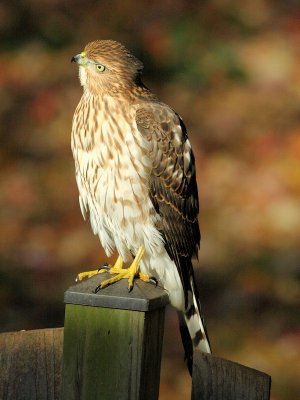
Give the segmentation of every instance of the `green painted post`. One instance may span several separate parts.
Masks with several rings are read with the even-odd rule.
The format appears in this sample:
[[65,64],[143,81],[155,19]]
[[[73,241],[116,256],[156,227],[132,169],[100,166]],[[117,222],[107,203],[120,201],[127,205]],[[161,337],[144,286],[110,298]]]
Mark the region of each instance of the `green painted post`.
[[66,291],[65,296],[66,309],[65,316],[63,356],[62,387],[62,400],[158,400],[162,342],[163,336],[165,306],[168,302],[168,295],[164,290],[151,284],[136,280],[133,290],[128,294],[126,279],[101,290],[96,294],[92,292],[101,280],[107,279],[107,274],[100,274],[80,283]]

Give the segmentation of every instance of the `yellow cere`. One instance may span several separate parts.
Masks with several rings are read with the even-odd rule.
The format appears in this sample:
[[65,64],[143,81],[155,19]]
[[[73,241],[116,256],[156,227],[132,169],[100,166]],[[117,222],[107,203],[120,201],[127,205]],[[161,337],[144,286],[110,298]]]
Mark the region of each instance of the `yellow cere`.
[[80,53],[80,57],[83,58],[87,57],[86,56],[86,51],[85,53],[84,51]]

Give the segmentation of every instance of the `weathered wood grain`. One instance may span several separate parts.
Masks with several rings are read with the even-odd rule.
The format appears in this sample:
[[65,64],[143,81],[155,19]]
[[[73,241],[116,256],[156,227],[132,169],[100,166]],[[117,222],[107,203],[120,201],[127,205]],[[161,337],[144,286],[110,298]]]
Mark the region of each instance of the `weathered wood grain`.
[[199,352],[194,353],[193,367],[192,390],[192,400],[269,400],[270,396],[271,377],[264,373],[237,363],[207,354]]
[[4,333],[0,334],[0,399],[7,400],[60,400],[60,395],[63,328],[49,329]]

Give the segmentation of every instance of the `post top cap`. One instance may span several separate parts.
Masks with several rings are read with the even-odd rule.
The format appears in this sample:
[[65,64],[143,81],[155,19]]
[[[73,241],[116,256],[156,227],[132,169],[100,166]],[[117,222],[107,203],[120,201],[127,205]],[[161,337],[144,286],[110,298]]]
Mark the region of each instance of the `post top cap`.
[[153,284],[144,282],[139,279],[135,279],[133,288],[131,292],[128,292],[128,283],[126,279],[123,279],[94,293],[95,288],[104,280],[112,276],[106,273],[100,273],[73,286],[72,286],[65,292],[64,303],[72,304],[119,309],[142,311],[149,311],[166,306],[169,302],[169,297],[166,291],[162,288]]

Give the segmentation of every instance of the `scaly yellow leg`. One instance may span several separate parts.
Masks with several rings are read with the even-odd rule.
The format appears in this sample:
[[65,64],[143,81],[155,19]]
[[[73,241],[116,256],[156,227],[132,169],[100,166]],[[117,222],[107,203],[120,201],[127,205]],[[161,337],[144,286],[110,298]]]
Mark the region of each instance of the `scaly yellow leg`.
[[76,282],[86,279],[103,272],[108,272],[112,274],[114,273],[118,273],[122,270],[123,266],[123,261],[120,255],[113,266],[109,265],[107,270],[106,268],[82,272],[77,275]]
[[77,282],[78,282],[91,277],[99,273],[99,269],[96,270],[86,271],[85,271],[78,274],[75,280]]
[[[141,246],[138,251],[132,263],[128,268],[123,269],[118,269],[117,275],[111,278],[104,281],[99,285],[99,289],[103,288],[122,279],[128,279],[128,289],[131,290],[133,286],[133,283],[134,279],[138,273],[139,265],[143,256],[145,251],[144,246]],[[147,279],[147,275],[143,274],[140,274],[140,278],[144,280],[148,280],[149,280],[149,276],[148,279]]]

